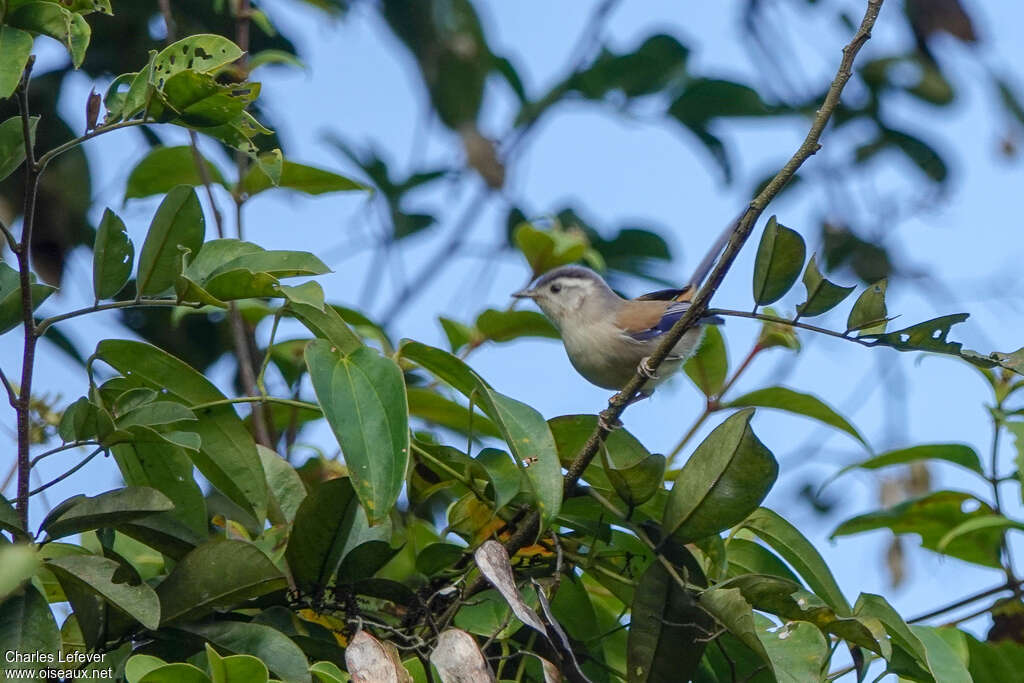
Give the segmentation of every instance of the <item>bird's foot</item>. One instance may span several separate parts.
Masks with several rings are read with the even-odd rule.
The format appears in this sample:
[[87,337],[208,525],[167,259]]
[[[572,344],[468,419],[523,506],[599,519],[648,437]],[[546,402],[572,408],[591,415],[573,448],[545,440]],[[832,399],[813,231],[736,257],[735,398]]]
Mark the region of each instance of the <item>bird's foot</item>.
[[606,432],[612,432],[623,427],[622,421],[617,418],[612,422],[608,421],[603,413],[598,415],[598,424],[600,428]]
[[638,367],[638,372],[644,377],[649,380],[653,380],[657,378],[657,370],[651,367],[650,362],[650,358],[649,356],[642,359]]

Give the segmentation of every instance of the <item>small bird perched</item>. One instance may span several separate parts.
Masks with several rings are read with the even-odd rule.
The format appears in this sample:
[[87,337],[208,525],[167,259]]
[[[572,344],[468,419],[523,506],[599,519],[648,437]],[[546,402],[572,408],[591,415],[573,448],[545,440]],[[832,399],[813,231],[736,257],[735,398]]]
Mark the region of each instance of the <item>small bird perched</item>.
[[[514,293],[514,297],[532,299],[560,331],[567,354],[573,366],[585,379],[602,388],[618,390],[628,383],[640,367],[647,369],[646,360],[659,345],[661,338],[683,315],[691,304],[685,299],[691,289],[656,291],[631,300],[624,299],[615,293],[597,273],[580,266],[564,266],[544,274],[530,287]],[[649,397],[655,386],[674,372],[697,348],[703,335],[703,324],[722,324],[722,319],[715,316],[705,316],[699,325],[686,332],[660,367],[633,400]]]

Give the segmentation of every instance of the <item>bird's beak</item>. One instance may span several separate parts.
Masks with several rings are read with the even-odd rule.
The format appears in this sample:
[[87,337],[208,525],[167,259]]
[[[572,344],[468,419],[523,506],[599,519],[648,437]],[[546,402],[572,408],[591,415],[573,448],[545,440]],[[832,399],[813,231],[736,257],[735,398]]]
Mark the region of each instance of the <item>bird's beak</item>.
[[527,288],[512,293],[511,296],[515,298],[536,298],[536,292],[531,289]]

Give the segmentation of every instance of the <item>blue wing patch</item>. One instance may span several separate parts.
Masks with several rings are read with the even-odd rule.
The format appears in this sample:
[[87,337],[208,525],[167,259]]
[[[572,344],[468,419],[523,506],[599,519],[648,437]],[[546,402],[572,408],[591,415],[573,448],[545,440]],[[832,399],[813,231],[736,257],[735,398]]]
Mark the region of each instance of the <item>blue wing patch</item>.
[[[685,313],[690,307],[690,302],[676,302],[669,306],[657,324],[647,329],[631,333],[629,336],[638,341],[645,341],[653,339],[669,331],[673,326]],[[724,324],[724,320],[718,316],[704,316],[701,320],[701,324]]]

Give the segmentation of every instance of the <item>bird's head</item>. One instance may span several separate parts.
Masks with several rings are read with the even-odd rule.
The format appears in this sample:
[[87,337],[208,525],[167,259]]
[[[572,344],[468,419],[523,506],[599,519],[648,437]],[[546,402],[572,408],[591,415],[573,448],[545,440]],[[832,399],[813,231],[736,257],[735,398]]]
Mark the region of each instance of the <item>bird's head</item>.
[[557,326],[576,316],[585,315],[588,310],[616,302],[620,299],[607,285],[600,275],[589,269],[578,266],[564,266],[548,272],[537,279],[530,287],[513,293],[514,298],[531,298]]

